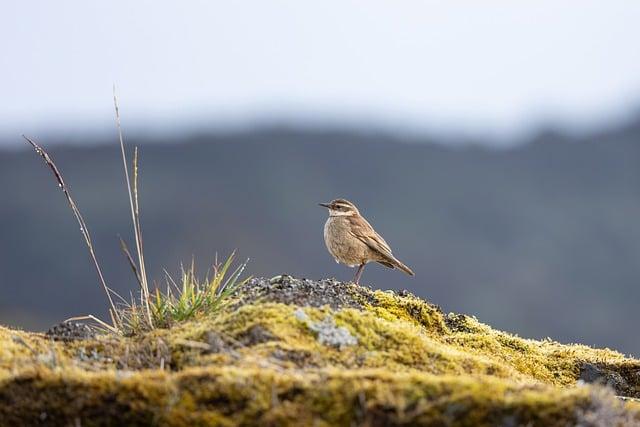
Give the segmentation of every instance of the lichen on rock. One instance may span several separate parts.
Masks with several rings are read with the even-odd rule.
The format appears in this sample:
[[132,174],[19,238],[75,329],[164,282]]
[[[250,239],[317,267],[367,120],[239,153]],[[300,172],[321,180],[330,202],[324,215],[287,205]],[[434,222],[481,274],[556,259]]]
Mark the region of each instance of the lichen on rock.
[[640,425],[640,404],[632,400],[623,401],[614,396],[640,397],[640,362],[611,350],[525,339],[493,329],[464,314],[444,314],[439,308],[406,292],[385,292],[332,280],[315,281],[280,275],[272,279],[254,279],[235,293],[225,308],[211,316],[130,337],[101,335],[55,340],[48,336],[0,328],[0,425],[265,425],[430,425],[491,426]]
[[320,322],[311,322],[304,311],[298,307],[294,313],[296,318],[300,321],[306,323],[309,328],[317,334],[318,343],[329,345],[341,349],[348,346],[356,345],[359,341],[346,328],[336,326],[335,321],[332,316],[328,315]]

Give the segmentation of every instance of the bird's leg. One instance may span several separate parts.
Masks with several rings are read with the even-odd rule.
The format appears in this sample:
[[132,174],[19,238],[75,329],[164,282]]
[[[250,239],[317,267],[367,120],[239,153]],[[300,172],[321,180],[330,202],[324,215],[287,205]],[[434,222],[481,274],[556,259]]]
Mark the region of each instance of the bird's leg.
[[364,263],[359,266],[355,276],[354,278],[354,282],[355,284],[359,284],[359,281],[362,274],[363,270],[365,266],[365,263]]

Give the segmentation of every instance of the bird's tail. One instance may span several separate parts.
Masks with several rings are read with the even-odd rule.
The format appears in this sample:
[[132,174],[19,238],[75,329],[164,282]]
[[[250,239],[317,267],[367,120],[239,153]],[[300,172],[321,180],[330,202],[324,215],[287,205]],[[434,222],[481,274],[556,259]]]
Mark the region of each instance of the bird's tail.
[[407,266],[397,259],[395,258],[393,258],[393,263],[395,267],[401,270],[407,274],[411,276],[415,276],[415,273]]

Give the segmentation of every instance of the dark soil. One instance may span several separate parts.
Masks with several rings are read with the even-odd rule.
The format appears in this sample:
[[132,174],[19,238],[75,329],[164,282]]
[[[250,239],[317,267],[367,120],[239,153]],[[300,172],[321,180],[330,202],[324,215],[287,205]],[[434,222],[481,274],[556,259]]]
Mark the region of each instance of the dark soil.
[[209,345],[209,349],[204,353],[222,353],[231,352],[233,345],[229,343],[225,339],[221,334],[216,331],[207,331],[204,336],[204,341]]
[[241,334],[238,338],[241,343],[246,346],[250,346],[271,341],[279,339],[274,335],[261,325],[254,325],[246,331]]
[[233,303],[235,307],[256,302],[275,302],[299,306],[305,306],[318,307],[329,306],[334,310],[342,308],[352,308],[363,309],[363,304],[375,304],[376,300],[371,289],[349,283],[341,282],[334,279],[325,279],[317,281],[308,279],[300,279],[285,275],[270,279],[262,278],[254,278],[240,289],[236,290],[233,296],[237,298],[237,302]]
[[458,314],[450,313],[444,317],[445,322],[447,326],[451,331],[456,332],[467,332],[465,333],[473,332],[473,329],[469,327],[469,324],[467,320],[469,317],[463,314]]
[[286,361],[293,362],[297,367],[301,368],[305,368],[316,367],[320,366],[313,353],[306,351],[296,350],[292,350],[276,348],[272,353],[271,357],[277,360],[282,361]]

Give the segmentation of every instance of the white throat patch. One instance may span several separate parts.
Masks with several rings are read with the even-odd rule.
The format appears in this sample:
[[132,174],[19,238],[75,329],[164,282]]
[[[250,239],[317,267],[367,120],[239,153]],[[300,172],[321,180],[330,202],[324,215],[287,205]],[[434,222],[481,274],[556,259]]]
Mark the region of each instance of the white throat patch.
[[355,212],[351,211],[347,211],[343,212],[343,211],[330,210],[328,214],[332,217],[347,216],[351,216],[355,215]]

